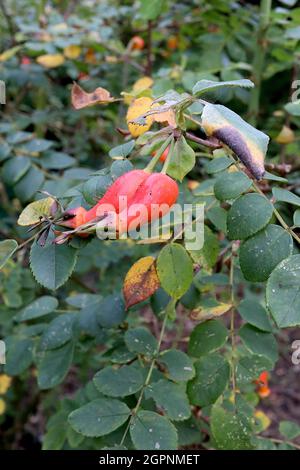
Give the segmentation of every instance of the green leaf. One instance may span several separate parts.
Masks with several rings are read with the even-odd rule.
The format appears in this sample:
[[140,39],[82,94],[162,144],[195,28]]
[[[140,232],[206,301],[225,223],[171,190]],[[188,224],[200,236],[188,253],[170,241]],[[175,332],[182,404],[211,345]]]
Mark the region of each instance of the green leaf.
[[296,100],[296,101],[288,103],[284,106],[284,109],[290,114],[294,116],[300,116],[300,100]]
[[[120,294],[113,294],[106,297],[100,301],[98,311],[95,312],[96,314],[97,321],[100,326],[104,328],[111,328],[118,325],[124,321],[126,312],[125,310],[125,306],[123,298]],[[96,304],[95,307],[96,310]]]
[[246,280],[254,282],[261,282],[267,280],[271,273],[280,262],[291,255],[293,251],[293,240],[290,234],[280,226],[271,224],[264,229],[245,241],[241,244],[239,254],[240,266]]
[[6,264],[8,260],[12,257],[18,246],[18,244],[15,240],[11,239],[7,239],[0,242],[0,270]]
[[208,162],[205,166],[205,171],[209,174],[217,173],[226,169],[234,163],[234,161],[229,157],[225,156],[221,156],[221,157],[214,158]]
[[100,398],[92,401],[73,411],[69,416],[68,421],[72,428],[77,432],[88,437],[99,437],[110,433],[119,428],[128,418],[130,414],[130,410],[125,403],[115,399],[110,399]]
[[263,179],[267,180],[280,182],[283,183],[288,183],[288,180],[285,178],[278,176],[266,171],[264,174]]
[[41,358],[38,365],[38,386],[43,390],[52,388],[56,386],[61,383],[64,379],[71,365],[73,357],[74,349],[74,345],[72,342],[68,342],[63,346],[57,349],[50,350],[46,351],[41,354]]
[[42,217],[51,215],[51,208],[54,202],[54,199],[50,197],[46,197],[37,201],[35,201],[26,206],[20,215],[18,219],[18,224],[22,226],[28,226],[39,222]]
[[241,194],[249,189],[252,185],[252,181],[242,172],[233,172],[231,173],[226,173],[221,175],[217,180],[214,186],[214,191],[216,198],[222,201],[238,198],[237,197]]
[[32,320],[47,315],[55,310],[58,306],[58,302],[55,297],[47,296],[43,296],[38,298],[21,310],[14,318],[17,322]]
[[49,149],[52,145],[53,147],[53,142],[48,140],[35,138],[31,140],[25,144],[22,145],[22,150],[26,152],[27,153],[39,153]]
[[63,152],[50,152],[46,154],[45,154],[40,162],[40,163],[44,168],[49,169],[54,169],[56,170],[68,168],[75,165],[76,163],[76,159],[67,154]]
[[300,209],[298,209],[294,212],[293,221],[295,226],[300,227]]
[[167,371],[169,378],[177,382],[183,381],[187,381],[193,378],[195,374],[195,371],[192,360],[183,352],[179,350],[172,349],[162,352],[158,358],[158,362],[162,362],[167,368]]
[[109,151],[109,156],[112,158],[120,157],[125,158],[131,153],[135,145],[135,140],[133,139],[121,145],[117,146],[113,148]]
[[48,239],[47,243],[43,248],[35,242],[31,247],[30,258],[30,267],[35,278],[40,284],[49,289],[55,290],[56,289],[64,284],[73,272],[77,258],[77,250],[69,246],[53,244],[51,240]]
[[204,407],[214,403],[224,391],[229,381],[230,367],[226,359],[218,354],[215,353],[208,355],[201,358],[195,362],[196,376],[188,383],[187,392],[190,400],[193,405]]
[[231,240],[246,239],[265,227],[271,219],[273,212],[273,208],[270,202],[263,196],[256,194],[245,194],[247,195],[240,196],[232,205],[228,213],[227,222],[228,236]]
[[138,392],[143,387],[144,379],[142,372],[134,365],[126,365],[116,369],[111,366],[106,367],[97,373],[94,377],[93,381],[98,390],[105,395],[116,397],[124,397]]
[[185,421],[181,422],[176,422],[175,424],[178,434],[178,447],[186,446],[190,446],[194,444],[199,444],[202,440],[202,436],[197,420],[193,417]]
[[22,178],[29,169],[31,165],[30,159],[26,157],[22,156],[17,156],[9,159],[4,163],[2,170],[2,175],[3,181],[7,184],[13,185]]
[[264,175],[264,158],[268,147],[269,137],[256,129],[247,123],[237,114],[225,107],[221,105],[205,104],[202,116],[202,126],[207,135],[215,137],[224,143],[239,157],[242,162],[258,180]]
[[201,299],[201,293],[198,288],[197,289],[193,282],[189,288],[187,292],[180,298],[180,303],[186,308],[190,310],[192,310],[198,307],[200,303]]
[[110,171],[112,179],[115,180],[119,177],[128,172],[132,170],[133,170],[133,166],[131,162],[128,160],[123,160],[121,161],[114,161],[111,166]]
[[271,370],[273,367],[273,363],[269,359],[264,356],[261,356],[252,354],[249,356],[245,356],[240,359],[236,371],[236,378],[238,386],[242,386],[248,383],[253,382],[253,380],[257,379],[262,372],[266,370]]
[[22,202],[26,202],[31,199],[35,194],[41,187],[44,181],[44,176],[42,172],[38,169],[32,166],[31,166],[24,176],[15,184],[14,189],[17,196]]
[[278,358],[278,348],[277,343],[273,334],[266,332],[260,330],[249,324],[246,324],[241,327],[239,331],[239,335],[244,344],[252,353],[257,355],[264,356],[274,363]]
[[299,436],[300,436],[300,427],[297,423],[290,421],[281,421],[279,425],[279,430],[282,435],[287,439],[290,440],[294,439]]
[[11,147],[6,143],[1,143],[0,150],[0,162],[1,162],[7,159],[9,156],[11,152]]
[[153,335],[149,331],[149,330],[143,327],[138,327],[136,328],[127,330],[124,337],[127,346],[129,351],[136,352],[140,354],[151,356],[156,352],[157,346],[157,341]]
[[62,419],[58,426],[54,426],[47,430],[43,437],[43,441],[42,448],[44,450],[60,450],[62,449],[65,442],[66,436],[66,430],[65,421]]
[[225,233],[226,233],[227,229],[227,211],[224,209],[220,207],[212,207],[211,209],[207,211],[206,215],[209,220],[214,224],[217,229]]
[[64,313],[66,314],[61,314],[53,320],[50,323],[46,329],[45,329],[40,342],[39,347],[42,350],[47,350],[57,348],[63,345],[68,341],[72,339],[74,331],[74,325],[77,319],[77,315],[73,313]]
[[108,188],[112,183],[111,177],[108,175],[98,175],[87,180],[83,185],[81,189],[83,196],[87,202],[92,205],[96,204],[100,198],[104,195]]
[[153,0],[150,2],[147,0],[140,0],[141,5],[140,9],[140,13],[141,17],[145,20],[154,20],[161,14],[164,9],[166,4],[166,0]]
[[272,331],[272,327],[267,313],[265,309],[256,301],[248,299],[244,299],[239,305],[237,309],[242,318],[247,322],[259,329],[263,331],[270,332]]
[[174,298],[180,298],[188,289],[193,279],[193,265],[191,260],[185,249],[181,245],[174,243],[164,246],[159,255],[157,261],[157,272],[161,285],[166,292]]
[[208,92],[214,91],[221,88],[228,88],[237,87],[248,88],[252,88],[254,87],[254,83],[247,79],[239,79],[241,80],[236,80],[219,82],[215,81],[207,80],[201,80],[196,83],[193,88],[192,93],[195,95],[200,96]]
[[21,131],[17,131],[17,132],[10,133],[7,137],[7,142],[10,144],[17,144],[28,140],[32,137],[32,133],[28,132]]
[[197,263],[201,264],[204,268],[208,270],[214,266],[218,258],[219,252],[219,243],[216,234],[206,225],[204,225],[204,243],[202,249],[196,249],[190,250],[190,254],[193,260]]
[[271,190],[276,201],[285,202],[300,207],[300,197],[290,191],[286,190],[287,189],[277,188],[276,187]]
[[271,274],[267,284],[266,293],[267,305],[278,327],[290,327],[300,325],[300,292],[299,288],[300,282],[300,255],[294,255],[282,261]]
[[177,450],[177,433],[176,429],[170,421],[165,417],[151,411],[144,411],[142,410],[137,413],[136,417],[130,427],[130,435],[135,448],[139,450]]
[[209,353],[215,351],[224,345],[227,339],[228,335],[228,331],[226,327],[220,321],[214,320],[209,320],[196,326],[192,332],[190,338],[188,348],[188,352],[190,356],[196,357],[200,357]]
[[149,385],[146,389],[146,398],[153,398],[155,402],[157,407],[163,411],[170,420],[179,421],[185,420],[190,417],[191,413],[190,407],[185,390],[182,385],[176,384],[170,381],[163,379],[159,380],[159,381]]
[[19,375],[30,366],[33,360],[33,355],[34,343],[32,339],[26,338],[22,339],[16,336],[14,336],[9,338],[7,345],[6,364],[4,368],[5,373],[11,376],[17,376]]
[[250,418],[246,416],[242,413],[237,411],[234,413],[227,410],[218,404],[215,404],[212,409],[211,418],[211,428],[213,437],[218,449],[227,450],[243,450],[252,449],[251,440],[252,435],[251,422]]
[[169,165],[167,171],[168,175],[180,181],[192,170],[195,165],[195,153],[193,149],[187,143],[184,137],[181,136],[175,143],[174,148]]

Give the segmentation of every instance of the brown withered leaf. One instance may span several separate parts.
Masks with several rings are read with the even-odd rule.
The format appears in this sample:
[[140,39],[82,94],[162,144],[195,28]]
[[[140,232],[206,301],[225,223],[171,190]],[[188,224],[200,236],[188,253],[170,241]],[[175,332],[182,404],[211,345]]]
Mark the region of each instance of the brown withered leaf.
[[124,297],[125,299],[126,309],[147,299],[159,288],[160,284],[156,270],[155,263],[155,258],[148,256],[140,259],[131,267],[126,276],[124,281],[123,290]]
[[89,93],[85,91],[75,82],[72,87],[71,94],[71,99],[73,107],[78,110],[83,108],[97,104],[106,104],[114,101],[114,98],[110,96],[110,92],[105,89],[100,87],[96,88],[93,92]]

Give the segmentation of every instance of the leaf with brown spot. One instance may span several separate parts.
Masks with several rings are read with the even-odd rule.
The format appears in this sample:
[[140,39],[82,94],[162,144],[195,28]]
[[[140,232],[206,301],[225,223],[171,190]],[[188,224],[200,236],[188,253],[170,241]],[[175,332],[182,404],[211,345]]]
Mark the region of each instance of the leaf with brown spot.
[[71,95],[71,99],[73,107],[78,110],[84,108],[88,106],[92,106],[96,104],[106,104],[114,101],[114,97],[111,97],[110,92],[105,89],[100,87],[96,88],[93,92],[89,93],[85,91],[75,82],[72,87]]
[[[140,97],[142,98],[135,99],[130,105],[128,109],[126,117],[128,128],[130,132],[133,137],[137,137],[143,134],[150,129],[151,125],[152,125],[153,121],[152,117],[147,115],[150,110],[152,102],[152,99],[148,97]],[[136,122],[139,120],[142,120],[141,124]],[[143,116],[147,116],[144,119]]]
[[205,321],[210,319],[214,319],[226,313],[232,308],[232,304],[220,303],[215,305],[205,307],[201,307],[192,311],[190,315],[192,320],[201,321]]
[[123,287],[123,292],[125,300],[126,309],[147,299],[159,288],[160,284],[156,270],[155,263],[155,258],[148,256],[140,259],[131,267],[126,276]]
[[268,147],[269,137],[262,132],[256,129],[246,122],[238,115],[229,109],[222,105],[205,104],[202,116],[202,126],[206,134],[216,138],[228,146],[239,158],[242,162],[257,179],[261,179],[265,171],[264,166],[264,158]]
[[156,107],[158,112],[152,115],[153,120],[159,123],[166,123],[172,127],[175,128],[177,124],[176,123],[175,113],[173,109],[171,107],[163,106],[159,106],[158,102],[152,105],[152,109]]

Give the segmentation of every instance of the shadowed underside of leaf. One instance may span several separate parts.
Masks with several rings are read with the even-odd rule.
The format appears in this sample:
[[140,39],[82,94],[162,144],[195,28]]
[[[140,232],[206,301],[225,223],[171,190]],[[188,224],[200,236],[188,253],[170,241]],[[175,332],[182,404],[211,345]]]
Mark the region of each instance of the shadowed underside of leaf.
[[148,256],[139,260],[131,267],[126,276],[124,283],[123,291],[126,304],[126,308],[136,304],[145,300],[153,294],[158,289],[160,285],[155,266],[155,258]]
[[75,82],[72,87],[71,96],[72,105],[76,109],[80,109],[97,104],[106,104],[115,100],[110,96],[110,92],[105,89],[100,87],[96,88],[93,92],[89,93],[85,91]]
[[208,136],[215,137],[228,146],[239,158],[242,162],[257,179],[261,179],[264,173],[264,159],[269,141],[269,137],[256,129],[247,123],[238,115],[224,106],[220,105],[206,104],[202,116],[202,126]]

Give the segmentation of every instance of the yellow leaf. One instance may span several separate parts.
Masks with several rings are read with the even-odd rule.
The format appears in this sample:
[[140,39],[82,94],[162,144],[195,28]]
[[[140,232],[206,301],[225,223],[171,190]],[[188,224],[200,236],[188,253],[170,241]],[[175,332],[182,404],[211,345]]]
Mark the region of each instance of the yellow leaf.
[[81,47],[77,45],[70,45],[64,48],[64,55],[69,59],[76,59],[80,56],[81,52]]
[[147,299],[159,288],[160,284],[156,270],[155,263],[155,259],[150,256],[140,258],[130,269],[125,278],[123,290],[126,306],[128,308]]
[[132,93],[122,92],[121,93],[122,97],[123,95],[124,103],[129,106],[134,99],[135,98],[133,94]]
[[145,120],[146,120],[146,125],[140,125],[130,122],[139,117],[140,117],[146,113],[151,109],[152,99],[148,97],[140,97],[142,98],[135,99],[132,103],[128,109],[126,118],[128,126],[130,132],[133,137],[137,137],[143,134],[150,129],[153,121],[152,116],[147,116]]
[[146,76],[139,79],[134,83],[133,87],[133,91],[135,92],[139,92],[149,88],[153,85],[153,79],[149,77]]
[[220,303],[220,304],[212,307],[204,308],[199,307],[201,308],[196,309],[191,312],[191,317],[193,320],[202,321],[215,318],[220,316],[226,313],[232,308],[232,304]]
[[16,46],[14,47],[9,49],[0,54],[0,62],[4,62],[10,59],[11,58],[20,50],[21,46]]
[[3,395],[6,393],[9,388],[11,384],[12,378],[9,376],[5,374],[0,374],[0,394]]
[[294,142],[295,138],[295,135],[292,129],[291,129],[287,126],[284,125],[280,132],[275,139],[276,142],[280,144],[288,144]]
[[173,109],[169,109],[166,111],[157,113],[152,115],[153,120],[160,123],[166,123],[170,126],[175,128],[176,126],[176,124],[175,113]]
[[3,415],[6,409],[6,405],[4,400],[0,398],[0,415]]
[[256,420],[259,428],[259,432],[265,431],[269,426],[270,426],[271,422],[270,418],[262,411],[260,410],[256,410],[254,414]]
[[73,86],[72,85],[71,98],[72,104],[75,109],[80,109],[97,104],[106,104],[115,100],[111,97],[110,92],[105,89],[100,87],[96,88],[93,92],[89,93],[85,91],[75,82]]
[[39,64],[46,68],[54,68],[59,66],[63,64],[65,60],[64,56],[61,54],[46,54],[38,57],[36,60]]
[[53,198],[49,197],[36,201],[35,201],[26,206],[20,215],[18,220],[18,224],[22,226],[27,226],[32,225],[39,222],[43,216],[49,216],[51,213],[51,205],[55,202]]

